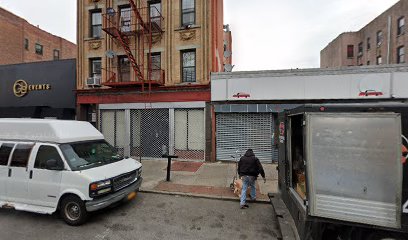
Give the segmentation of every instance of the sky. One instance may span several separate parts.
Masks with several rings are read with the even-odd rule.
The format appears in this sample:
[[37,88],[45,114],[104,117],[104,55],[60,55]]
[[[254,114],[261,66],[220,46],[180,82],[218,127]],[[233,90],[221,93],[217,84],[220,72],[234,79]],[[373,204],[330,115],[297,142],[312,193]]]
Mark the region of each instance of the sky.
[[[250,0],[224,0],[224,23],[230,25],[233,37],[233,59],[234,71],[265,70],[304,68],[319,68],[320,51],[339,35],[343,32],[357,31],[367,24],[399,0]],[[76,0],[0,0],[0,6],[25,19],[32,24],[38,26],[44,30],[76,43]]]

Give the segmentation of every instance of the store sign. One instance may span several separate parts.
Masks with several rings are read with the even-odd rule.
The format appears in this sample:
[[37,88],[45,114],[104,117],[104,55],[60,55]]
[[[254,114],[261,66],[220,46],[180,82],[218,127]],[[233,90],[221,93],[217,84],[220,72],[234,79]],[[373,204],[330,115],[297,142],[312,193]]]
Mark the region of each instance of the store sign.
[[13,91],[15,96],[18,97],[23,97],[27,95],[30,91],[42,91],[51,90],[51,85],[49,84],[37,84],[29,85],[26,81],[22,80],[18,80],[14,83],[13,87]]

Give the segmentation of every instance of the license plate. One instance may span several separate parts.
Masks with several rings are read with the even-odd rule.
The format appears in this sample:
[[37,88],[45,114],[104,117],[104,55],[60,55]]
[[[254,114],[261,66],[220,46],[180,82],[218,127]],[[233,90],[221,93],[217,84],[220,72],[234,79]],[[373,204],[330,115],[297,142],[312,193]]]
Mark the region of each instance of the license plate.
[[132,192],[128,194],[127,199],[130,200],[134,199],[136,196],[137,195],[136,192]]

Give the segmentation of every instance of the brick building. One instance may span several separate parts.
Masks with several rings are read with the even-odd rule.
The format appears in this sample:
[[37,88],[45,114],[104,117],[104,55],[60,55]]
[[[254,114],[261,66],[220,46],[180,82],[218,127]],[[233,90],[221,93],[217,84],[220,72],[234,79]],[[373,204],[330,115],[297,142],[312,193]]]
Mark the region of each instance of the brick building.
[[231,32],[223,26],[223,0],[171,0],[167,1],[153,0],[78,0],[78,26],[77,97],[77,118],[92,122],[100,129],[110,143],[126,155],[143,158],[156,158],[161,157],[163,147],[168,148],[168,153],[178,155],[181,159],[202,160],[210,160],[211,137],[210,72],[223,72],[226,64],[231,64],[231,56],[225,57],[224,51],[231,51]]
[[60,37],[51,34],[37,27],[32,25],[25,20],[0,7],[0,53],[1,51],[0,65],[33,62],[54,60],[57,59],[69,59],[76,58],[77,50],[76,45]]
[[406,33],[405,21],[408,11],[408,0],[401,0],[394,5],[357,32],[346,32],[341,34],[320,52],[320,68],[347,66],[375,65],[388,64],[397,64],[406,62],[405,49],[408,45],[408,36]]

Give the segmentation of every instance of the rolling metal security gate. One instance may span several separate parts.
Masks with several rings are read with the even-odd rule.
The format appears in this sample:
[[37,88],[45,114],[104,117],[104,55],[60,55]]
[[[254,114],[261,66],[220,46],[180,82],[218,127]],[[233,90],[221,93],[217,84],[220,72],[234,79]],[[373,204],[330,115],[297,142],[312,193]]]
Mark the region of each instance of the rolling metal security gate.
[[233,160],[230,155],[235,155],[238,149],[241,155],[243,155],[247,149],[251,148],[259,159],[263,162],[269,163],[277,161],[277,150],[274,145],[274,118],[272,113],[216,113],[216,156],[217,160]]

